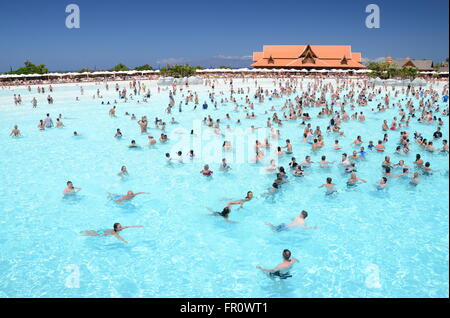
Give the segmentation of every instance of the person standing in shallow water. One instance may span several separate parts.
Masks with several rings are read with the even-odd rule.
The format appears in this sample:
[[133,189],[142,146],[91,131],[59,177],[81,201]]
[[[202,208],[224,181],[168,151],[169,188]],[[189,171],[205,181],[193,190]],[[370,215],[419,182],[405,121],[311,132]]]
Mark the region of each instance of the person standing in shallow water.
[[11,131],[10,136],[15,137],[20,137],[21,135],[21,134],[20,130],[19,130],[17,125],[15,125],[13,129]]
[[67,181],[67,186],[64,190],[64,194],[73,194],[78,192],[82,189],[81,188],[77,187],[74,187],[72,182],[71,181]]
[[291,258],[291,254],[290,250],[286,249],[282,252],[283,262],[275,267],[276,268],[271,269],[267,269],[260,267],[262,266],[257,266],[255,267],[266,273],[272,278],[278,277],[281,279],[285,279],[293,276],[289,274],[289,272],[292,267],[294,263],[299,262],[296,258],[292,257]]

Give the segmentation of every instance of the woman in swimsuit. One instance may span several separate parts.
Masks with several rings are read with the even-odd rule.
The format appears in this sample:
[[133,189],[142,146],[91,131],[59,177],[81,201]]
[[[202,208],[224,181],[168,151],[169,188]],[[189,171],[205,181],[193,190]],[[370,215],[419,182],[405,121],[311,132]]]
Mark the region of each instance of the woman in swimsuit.
[[122,166],[121,169],[121,170],[118,174],[118,176],[124,178],[122,177],[128,176],[128,172],[126,166]]
[[234,205],[240,204],[240,208],[242,208],[245,202],[246,202],[250,201],[253,197],[253,193],[252,191],[248,191],[246,197],[244,199],[236,201],[231,201],[233,202],[228,203],[227,207],[231,207],[229,206]]
[[117,203],[122,203],[123,201],[127,201],[132,199],[136,196],[142,194],[149,194],[146,192],[142,192],[134,193],[133,191],[129,190],[126,195],[112,194],[108,194],[108,197]]
[[144,227],[142,226],[127,226],[123,227],[120,223],[114,223],[113,228],[114,229],[110,229],[98,230],[99,231],[93,230],[88,230],[80,232],[82,235],[89,236],[104,236],[113,235],[120,240],[121,240],[126,243],[128,243],[128,241],[127,241],[121,237],[118,233],[119,232],[123,230],[128,228],[139,227]]

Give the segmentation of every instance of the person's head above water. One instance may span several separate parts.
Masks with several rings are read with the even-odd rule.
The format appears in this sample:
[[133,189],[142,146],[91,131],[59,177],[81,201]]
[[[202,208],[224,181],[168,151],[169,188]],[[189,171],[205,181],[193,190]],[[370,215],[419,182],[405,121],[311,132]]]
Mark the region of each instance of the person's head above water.
[[114,223],[113,228],[113,229],[115,232],[120,231],[123,229],[120,223]]
[[127,195],[133,195],[134,194],[133,191],[129,190],[128,192],[127,190]]
[[291,253],[290,250],[286,249],[284,249],[282,255],[284,260],[289,261],[291,257]]
[[227,217],[228,215],[231,211],[229,207],[225,207],[219,214],[224,217]]
[[302,216],[304,220],[308,215],[308,212],[304,210],[302,210],[300,214],[301,218]]

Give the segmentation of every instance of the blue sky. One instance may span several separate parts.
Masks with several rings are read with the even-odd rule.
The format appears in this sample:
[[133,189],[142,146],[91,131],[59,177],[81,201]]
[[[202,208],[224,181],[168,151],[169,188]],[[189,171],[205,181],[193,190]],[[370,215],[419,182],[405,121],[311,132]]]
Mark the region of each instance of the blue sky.
[[[266,44],[281,44],[352,45],[353,51],[362,52],[363,58],[376,59],[390,55],[396,58],[429,58],[439,62],[448,56],[449,38],[449,0],[420,1],[416,0],[340,0],[305,1],[301,0],[221,0],[162,1],[70,0],[18,0],[8,1],[0,1],[0,73],[21,66],[26,59],[47,65],[51,71],[80,69],[84,67],[104,69],[121,62],[131,67],[148,63],[156,67],[171,63],[191,63],[206,66],[230,65],[235,66],[248,66],[251,62],[249,56]],[[366,5],[376,3],[380,8],[381,28],[369,29],[365,27]],[[64,9],[72,2],[80,6],[80,29],[68,29],[65,25],[67,14]]]

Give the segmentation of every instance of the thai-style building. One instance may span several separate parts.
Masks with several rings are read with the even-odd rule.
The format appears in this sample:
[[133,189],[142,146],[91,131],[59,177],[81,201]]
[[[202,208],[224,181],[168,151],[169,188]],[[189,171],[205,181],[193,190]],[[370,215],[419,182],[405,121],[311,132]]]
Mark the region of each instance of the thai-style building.
[[390,56],[388,56],[384,61],[390,64],[396,69],[400,69],[407,66],[416,68],[419,71],[432,71],[434,70],[433,65],[433,61],[431,60],[424,60],[412,59],[408,57],[402,60],[395,60]]
[[335,46],[313,45],[308,44],[306,45],[265,45],[262,52],[253,52],[253,63],[251,66],[255,68],[269,68],[300,69],[361,69],[366,67],[361,64],[361,53],[352,52],[351,46]]

